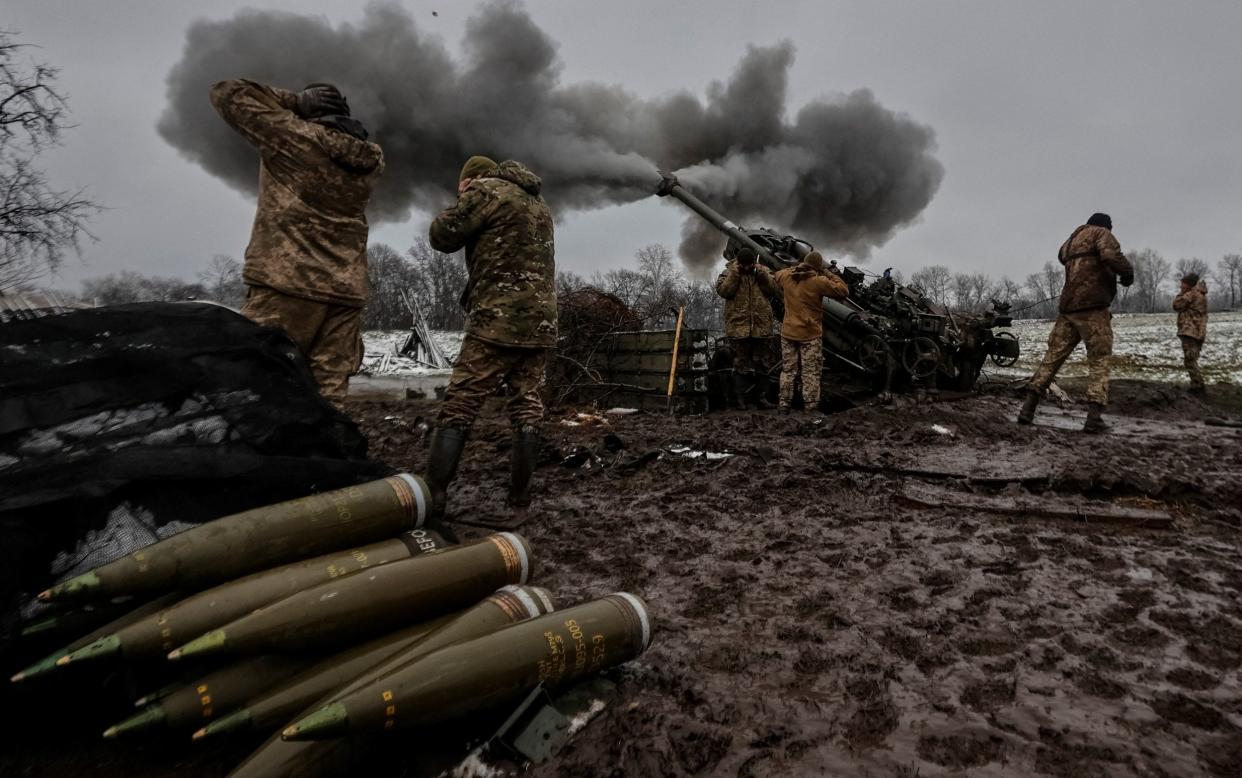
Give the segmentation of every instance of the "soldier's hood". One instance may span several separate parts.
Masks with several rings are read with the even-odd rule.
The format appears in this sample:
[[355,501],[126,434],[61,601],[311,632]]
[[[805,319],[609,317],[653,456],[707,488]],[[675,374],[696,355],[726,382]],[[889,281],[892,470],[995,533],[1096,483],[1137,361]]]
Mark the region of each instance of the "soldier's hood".
[[383,159],[382,151],[378,145],[356,137],[343,131],[328,128],[322,134],[324,147],[333,162],[347,170],[361,174],[371,173],[381,166]]
[[802,281],[820,275],[816,269],[805,263],[801,263],[795,266],[790,276],[796,281]]
[[488,176],[508,181],[520,187],[531,195],[539,195],[541,190],[541,179],[524,165],[517,161],[509,160],[499,164]]

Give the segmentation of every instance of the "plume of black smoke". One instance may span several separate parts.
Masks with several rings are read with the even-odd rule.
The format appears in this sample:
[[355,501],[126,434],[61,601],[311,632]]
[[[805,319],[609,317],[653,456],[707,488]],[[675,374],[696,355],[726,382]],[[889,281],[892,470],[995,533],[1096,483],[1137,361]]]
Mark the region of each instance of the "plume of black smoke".
[[[727,82],[711,84],[705,100],[685,92],[648,100],[611,84],[562,83],[555,45],[518,4],[501,1],[484,7],[467,25],[461,59],[453,58],[438,39],[425,35],[401,7],[384,3],[368,6],[360,23],[332,26],[320,18],[248,9],[224,21],[198,21],[189,28],[184,55],[168,76],[168,106],[158,125],[161,135],[190,159],[236,188],[252,193],[258,183],[253,152],[215,116],[205,96],[211,83],[222,78],[246,77],[295,89],[314,81],[330,81],[346,92],[353,110],[384,149],[388,167],[371,211],[376,220],[399,220],[413,209],[436,211],[451,199],[459,166],[472,153],[524,161],[545,180],[545,194],[556,210],[588,209],[647,198],[658,182],[657,168],[676,171],[689,188],[735,221],[788,230],[822,247],[863,256],[917,218],[937,189],[944,171],[934,157],[933,130],[884,108],[865,90],[803,106],[790,124],[786,119],[787,74],[794,58],[791,43],[750,49]],[[682,257],[694,268],[710,267],[719,255],[722,238],[691,215],[683,232]]]

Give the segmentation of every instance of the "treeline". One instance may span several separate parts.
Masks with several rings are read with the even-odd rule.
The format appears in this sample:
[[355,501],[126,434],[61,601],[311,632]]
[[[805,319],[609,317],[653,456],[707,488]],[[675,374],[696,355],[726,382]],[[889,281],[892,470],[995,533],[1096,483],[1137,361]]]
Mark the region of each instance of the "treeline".
[[[402,253],[385,244],[373,244],[368,248],[370,297],[363,314],[363,329],[401,329],[411,325],[413,308],[420,310],[433,330],[460,330],[465,324],[460,298],[468,277],[461,257],[435,251],[424,241],[419,241]],[[615,296],[635,311],[646,328],[672,327],[679,308],[685,307],[685,327],[705,329],[721,329],[723,300],[714,293],[714,282],[688,278],[670,250],[661,244],[652,244],[635,253],[634,266],[596,271],[588,277],[567,270],[556,274],[559,294],[590,285]],[[920,288],[929,298],[956,311],[970,312],[986,310],[993,300],[1009,301],[1017,318],[1054,318],[1065,269],[1051,260],[1019,283],[1006,275],[997,280],[985,273],[955,273],[942,264],[916,269],[906,282]],[[1133,286],[1120,288],[1114,309],[1121,312],[1147,313],[1169,311],[1180,277],[1194,271],[1207,280],[1211,310],[1232,309],[1242,303],[1242,255],[1226,255],[1213,268],[1198,258],[1169,261],[1152,249],[1141,249],[1127,255],[1136,270]],[[85,280],[78,298],[89,304],[103,305],[150,301],[212,300],[239,309],[245,297],[241,263],[225,254],[213,256],[193,281],[126,271]],[[894,279],[903,282],[902,272],[894,271]]]
[[[943,265],[926,266],[913,272],[907,282],[918,287],[932,300],[958,311],[973,312],[988,309],[992,300],[1009,301],[1017,318],[1055,318],[1060,291],[1065,279],[1064,268],[1056,261],[1047,261],[1039,271],[1029,274],[1021,283],[1007,276],[995,279],[985,273],[955,273]],[[1225,255],[1214,268],[1200,258],[1185,258],[1172,263],[1152,248],[1126,253],[1135,270],[1134,283],[1129,287],[1120,287],[1113,310],[1137,314],[1169,311],[1181,278],[1192,271],[1207,282],[1209,292],[1209,307],[1213,310],[1234,309],[1242,302],[1242,255]],[[900,273],[894,271],[894,277],[901,281]]]

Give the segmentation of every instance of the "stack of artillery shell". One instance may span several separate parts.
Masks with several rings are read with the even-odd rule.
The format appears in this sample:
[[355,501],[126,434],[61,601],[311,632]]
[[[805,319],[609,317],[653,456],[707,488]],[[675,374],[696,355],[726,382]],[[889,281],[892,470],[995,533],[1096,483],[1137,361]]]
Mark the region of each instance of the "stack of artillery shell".
[[39,596],[71,613],[78,603],[128,598],[134,603],[168,592],[94,631],[14,676],[14,682],[64,666],[90,667],[107,658],[130,665],[188,661],[194,674],[137,700],[138,712],[106,730],[105,737],[197,727],[195,741],[231,733],[268,733],[271,738],[232,774],[238,778],[315,777],[347,762],[365,736],[408,727],[421,727],[480,712],[494,717],[538,685],[561,686],[640,655],[650,641],[651,629],[645,605],[631,594],[618,594],[555,614],[549,593],[528,585],[534,556],[525,538],[506,532],[454,547],[421,526],[429,497],[421,479],[404,475],[240,513],[186,531],[55,586]]
[[511,533],[504,533],[436,553],[379,566],[360,573],[310,587],[205,634],[168,653],[169,660],[219,653],[246,655],[271,652],[286,653],[325,648],[376,635],[401,624],[414,623],[474,604],[506,584],[526,583],[530,569],[530,549],[525,539]]
[[407,648],[444,624],[450,617],[442,618],[409,627],[323,660],[272,655],[266,655],[240,660],[191,683],[161,695],[132,717],[105,731],[104,737],[112,737],[159,727],[188,729],[214,719],[219,712],[228,712],[283,681],[306,673],[323,672],[328,669],[346,672],[360,672]]
[[[348,693],[367,686],[439,649],[486,635],[510,625],[553,612],[554,606],[547,592],[536,587],[506,586],[415,644],[358,674],[332,673],[313,677],[309,671],[253,701],[235,714],[212,723],[195,734],[196,739],[226,732],[272,730],[288,722],[291,715],[302,717]],[[278,732],[230,774],[231,778],[309,778],[337,774],[350,765],[352,744],[346,738],[294,741],[283,740]]]
[[640,656],[650,643],[651,627],[645,604],[632,594],[621,593],[522,622],[473,640],[441,648],[346,693],[283,730],[281,737],[286,740],[324,739],[352,734],[428,725],[490,707],[516,701],[540,684],[557,687]]
[[189,597],[153,615],[140,619],[73,651],[58,661],[61,665],[119,655],[129,660],[164,656],[172,649],[208,631],[242,617],[260,608],[322,583],[339,580],[372,567],[406,559],[443,548],[443,541],[423,529],[417,538],[408,533],[397,538],[346,551],[333,553],[267,570],[225,583]]
[[421,479],[406,473],[393,477],[258,508],[218,519],[168,538],[42,592],[38,598],[45,601],[97,599],[140,593],[162,593],[174,589],[194,591],[277,565],[392,537],[423,525],[430,494]]

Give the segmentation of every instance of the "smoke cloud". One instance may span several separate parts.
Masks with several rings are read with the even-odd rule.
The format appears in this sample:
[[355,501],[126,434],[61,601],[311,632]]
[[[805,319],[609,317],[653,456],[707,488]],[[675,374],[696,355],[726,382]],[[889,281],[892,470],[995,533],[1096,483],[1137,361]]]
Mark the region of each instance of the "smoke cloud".
[[[704,99],[685,91],[649,100],[613,84],[562,82],[556,46],[517,3],[499,2],[486,6],[468,22],[460,57],[453,57],[439,40],[419,30],[411,16],[396,4],[369,5],[360,23],[333,26],[321,18],[247,9],[224,21],[197,21],[189,28],[183,57],[168,75],[168,105],[157,128],[164,139],[207,171],[243,192],[255,192],[257,175],[253,151],[216,117],[206,98],[210,84],[223,78],[244,77],[293,89],[318,80],[334,83],[346,94],[354,113],[383,147],[388,167],[370,209],[374,220],[403,220],[415,209],[434,212],[450,202],[461,163],[472,153],[523,161],[544,179],[544,194],[557,212],[597,208],[651,197],[658,180],[657,169],[674,170],[689,189],[736,222],[788,231],[827,249],[863,257],[918,217],[935,193],[943,176],[931,128],[881,106],[867,89],[808,103],[788,122],[787,77],[795,55],[791,42],[749,49],[727,81],[710,84]],[[681,255],[694,270],[716,264],[724,239],[690,214],[683,230]]]

